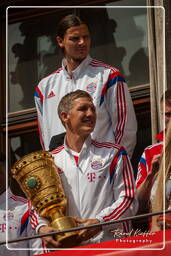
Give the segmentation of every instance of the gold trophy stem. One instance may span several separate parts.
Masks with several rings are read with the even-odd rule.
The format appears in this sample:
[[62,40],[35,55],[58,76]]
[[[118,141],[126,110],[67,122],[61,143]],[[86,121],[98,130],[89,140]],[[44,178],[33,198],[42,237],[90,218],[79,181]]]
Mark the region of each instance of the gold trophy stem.
[[[50,224],[51,226],[60,231],[67,229],[69,229],[77,226],[75,221],[73,217],[68,216],[64,216],[62,210],[57,207],[56,207],[49,209],[47,212],[48,217],[51,219]],[[63,233],[59,235],[56,235],[55,238],[59,243],[60,241],[60,247],[63,248],[69,248],[75,246],[79,243],[78,238],[78,232],[76,231],[72,232],[69,232]]]
[[61,211],[59,211],[61,210],[56,208],[54,209],[49,210],[48,214],[47,214],[50,218],[52,221],[58,218],[63,217],[63,215]]

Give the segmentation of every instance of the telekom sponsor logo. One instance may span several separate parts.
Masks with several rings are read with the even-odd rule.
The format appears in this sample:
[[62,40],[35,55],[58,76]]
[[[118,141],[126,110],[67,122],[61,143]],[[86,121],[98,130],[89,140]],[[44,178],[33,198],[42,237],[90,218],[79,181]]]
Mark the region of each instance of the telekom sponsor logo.
[[6,223],[2,223],[1,225],[0,223],[0,232],[2,233],[6,231]]
[[92,172],[90,173],[88,173],[87,176],[89,182],[94,182],[96,178],[96,173]]

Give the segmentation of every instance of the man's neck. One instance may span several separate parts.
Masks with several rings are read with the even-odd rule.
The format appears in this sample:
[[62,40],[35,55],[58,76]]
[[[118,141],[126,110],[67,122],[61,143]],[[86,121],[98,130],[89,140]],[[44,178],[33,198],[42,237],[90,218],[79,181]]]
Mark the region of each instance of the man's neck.
[[79,153],[80,152],[85,141],[87,137],[88,136],[84,137],[80,137],[79,135],[67,134],[66,136],[66,140],[68,147],[74,151]]

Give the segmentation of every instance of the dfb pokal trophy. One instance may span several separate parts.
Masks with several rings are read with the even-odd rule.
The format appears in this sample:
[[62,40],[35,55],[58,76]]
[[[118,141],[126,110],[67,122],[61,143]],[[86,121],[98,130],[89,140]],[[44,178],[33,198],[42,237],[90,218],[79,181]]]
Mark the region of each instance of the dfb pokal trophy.
[[[30,201],[39,216],[46,218],[50,221],[50,225],[60,231],[71,228],[76,227],[76,224],[73,218],[69,216],[65,216],[65,210],[67,205],[67,201],[58,171],[53,159],[52,155],[47,151],[38,151],[29,154],[25,156],[16,162],[13,166],[11,170],[14,178],[16,179],[26,196]],[[78,245],[78,231],[68,232],[56,235],[56,240],[60,242],[62,248],[67,248],[72,247]]]

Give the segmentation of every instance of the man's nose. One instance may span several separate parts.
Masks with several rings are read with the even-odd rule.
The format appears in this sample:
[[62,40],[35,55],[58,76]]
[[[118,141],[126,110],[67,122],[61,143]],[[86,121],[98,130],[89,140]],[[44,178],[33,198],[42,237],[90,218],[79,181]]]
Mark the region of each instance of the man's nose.
[[81,45],[85,43],[85,40],[82,36],[79,41],[80,46]]
[[90,108],[87,110],[87,116],[91,116],[95,114],[93,110]]

